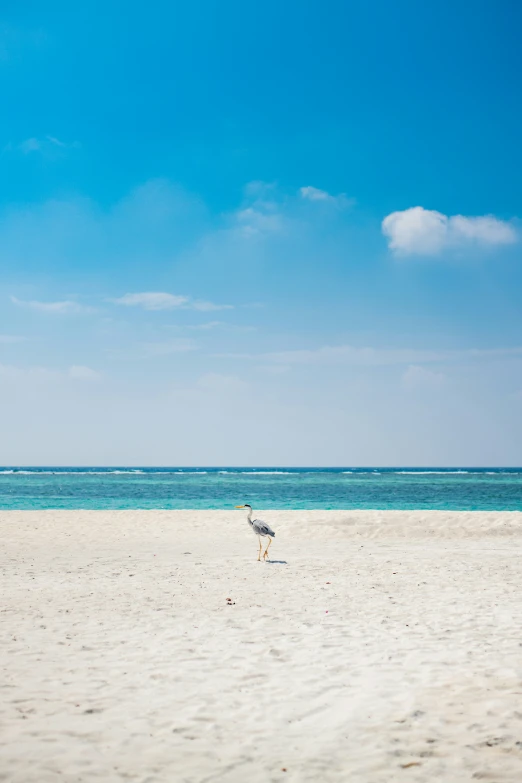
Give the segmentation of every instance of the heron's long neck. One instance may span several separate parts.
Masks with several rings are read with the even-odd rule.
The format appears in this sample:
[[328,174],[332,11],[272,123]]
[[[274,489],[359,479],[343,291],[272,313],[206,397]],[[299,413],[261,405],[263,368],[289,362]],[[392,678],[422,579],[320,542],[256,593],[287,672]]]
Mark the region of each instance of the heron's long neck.
[[252,509],[250,508],[247,513],[247,520],[250,524],[252,521]]

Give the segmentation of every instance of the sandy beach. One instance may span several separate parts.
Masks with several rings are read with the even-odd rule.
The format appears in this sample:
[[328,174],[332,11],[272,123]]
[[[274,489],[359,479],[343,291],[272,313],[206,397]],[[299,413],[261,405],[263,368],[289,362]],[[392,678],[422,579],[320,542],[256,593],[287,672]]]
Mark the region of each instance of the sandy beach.
[[122,781],[153,783],[351,781],[363,783],[486,781],[492,783],[520,783],[522,773],[522,513],[407,511],[370,512],[304,511],[256,512],[277,530],[269,563],[257,563],[257,543],[240,511],[62,511],[14,512],[1,512],[0,781],[23,783]]

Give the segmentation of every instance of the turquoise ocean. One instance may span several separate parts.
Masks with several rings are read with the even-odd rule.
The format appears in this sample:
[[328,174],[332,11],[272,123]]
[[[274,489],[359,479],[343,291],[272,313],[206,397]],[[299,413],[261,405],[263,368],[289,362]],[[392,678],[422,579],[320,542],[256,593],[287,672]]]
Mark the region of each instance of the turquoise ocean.
[[522,468],[279,468],[275,467],[243,468],[239,467],[179,468],[116,468],[0,467],[0,509],[228,509],[237,504],[250,503],[254,508],[277,509],[385,509],[522,510]]

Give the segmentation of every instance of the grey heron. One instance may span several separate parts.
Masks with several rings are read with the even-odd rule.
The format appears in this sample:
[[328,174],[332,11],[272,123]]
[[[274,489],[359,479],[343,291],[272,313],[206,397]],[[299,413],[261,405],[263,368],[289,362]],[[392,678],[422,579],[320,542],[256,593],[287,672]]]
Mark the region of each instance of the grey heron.
[[237,509],[247,509],[247,520],[254,533],[258,536],[259,542],[258,561],[260,561],[261,557],[262,546],[261,537],[268,537],[268,543],[266,549],[263,554],[263,559],[266,560],[268,554],[268,550],[274,536],[275,538],[275,533],[268,524],[258,519],[252,520],[252,508],[249,504],[234,507]]

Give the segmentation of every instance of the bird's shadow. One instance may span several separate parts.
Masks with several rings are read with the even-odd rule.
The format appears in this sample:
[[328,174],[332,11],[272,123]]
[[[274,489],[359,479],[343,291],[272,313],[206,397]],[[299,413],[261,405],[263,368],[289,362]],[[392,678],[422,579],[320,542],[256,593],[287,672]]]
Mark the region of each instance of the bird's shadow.
[[266,560],[265,563],[270,564],[280,564],[284,565],[288,564],[287,561],[279,560]]

